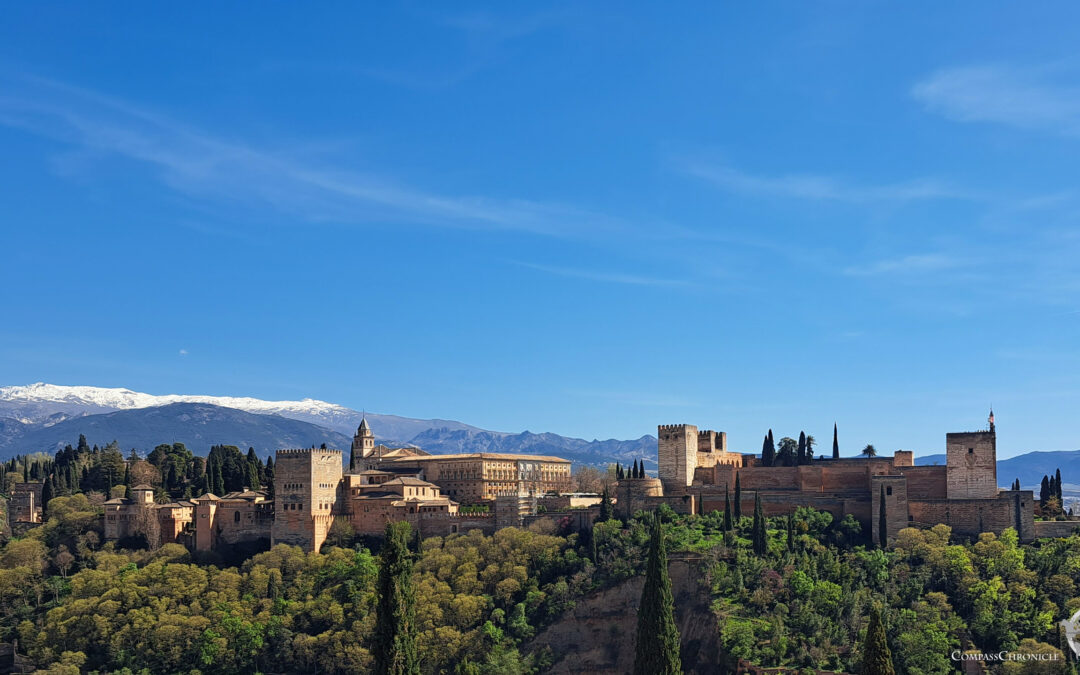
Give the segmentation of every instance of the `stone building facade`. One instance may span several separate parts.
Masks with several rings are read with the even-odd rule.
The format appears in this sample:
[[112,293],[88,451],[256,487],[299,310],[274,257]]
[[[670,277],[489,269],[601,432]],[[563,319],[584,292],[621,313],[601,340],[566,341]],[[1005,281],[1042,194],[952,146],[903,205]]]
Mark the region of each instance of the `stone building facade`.
[[14,485],[8,504],[8,516],[11,523],[41,523],[43,507],[42,500],[43,483],[37,482],[19,482]]
[[762,466],[757,455],[728,452],[725,434],[699,430],[691,424],[658,426],[659,479],[633,479],[621,481],[616,491],[620,512],[652,507],[663,501],[677,509],[704,512],[724,509],[725,492],[733,499],[736,476],[741,487],[742,513],[752,513],[756,496],[760,495],[766,515],[789,514],[802,505],[829,512],[838,519],[851,513],[877,541],[881,499],[885,500],[887,538],[893,538],[902,527],[930,527],[939,523],[948,524],[958,536],[976,536],[982,532],[998,532],[1013,526],[1023,542],[1035,538],[1033,492],[1004,490],[997,486],[996,457],[996,434],[992,413],[987,430],[946,434],[946,466],[915,466],[910,451],[898,451],[891,457],[819,458],[800,466]]

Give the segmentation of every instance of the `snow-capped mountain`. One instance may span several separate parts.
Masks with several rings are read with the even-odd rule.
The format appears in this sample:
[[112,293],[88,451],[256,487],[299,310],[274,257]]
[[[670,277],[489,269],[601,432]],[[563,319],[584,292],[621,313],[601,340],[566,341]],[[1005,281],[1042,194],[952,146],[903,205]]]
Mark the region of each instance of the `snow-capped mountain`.
[[[197,395],[154,395],[123,388],[108,388],[88,386],[70,386],[36,383],[31,385],[0,387],[0,416],[17,420],[25,424],[48,425],[84,415],[163,406],[175,403],[199,403],[240,410],[255,414],[274,415],[319,425],[351,437],[363,416],[361,412],[336,404],[310,398],[297,401],[268,401],[257,398]],[[367,413],[368,418],[378,438],[403,442],[429,429],[480,430],[460,422],[436,419],[424,420],[372,413]]]
[[[326,423],[331,422],[338,418],[352,415],[354,411],[339,405],[312,399],[297,401],[269,401],[248,397],[226,397],[195,395],[155,395],[137,392],[124,388],[108,388],[85,386],[67,386],[39,383],[32,385],[0,387],[0,402],[16,402],[24,404],[38,404],[30,410],[46,410],[53,407],[52,415],[75,406],[84,411],[91,409],[112,411],[154,407],[176,403],[203,403],[242,410],[259,414],[300,415],[316,417]],[[48,416],[37,412],[38,419],[24,419],[23,422],[38,423]]]
[[[148,450],[158,443],[182,441],[192,444],[193,451],[202,452],[212,443],[252,445],[262,454],[298,443],[330,443],[345,450],[364,413],[343,406],[314,399],[295,401],[269,401],[248,397],[226,397],[199,395],[153,395],[128,389],[40,384],[0,387],[0,457],[16,453],[56,450],[86,434],[91,443],[103,444],[118,439],[122,447]],[[417,445],[435,453],[466,452],[516,452],[559,455],[580,463],[601,465],[647,458],[652,463],[656,447],[656,437],[644,436],[635,440],[586,440],[549,434],[493,432],[451,420],[410,418],[384,414],[365,413],[376,439],[389,444]],[[285,420],[305,423],[305,427],[282,425]]]

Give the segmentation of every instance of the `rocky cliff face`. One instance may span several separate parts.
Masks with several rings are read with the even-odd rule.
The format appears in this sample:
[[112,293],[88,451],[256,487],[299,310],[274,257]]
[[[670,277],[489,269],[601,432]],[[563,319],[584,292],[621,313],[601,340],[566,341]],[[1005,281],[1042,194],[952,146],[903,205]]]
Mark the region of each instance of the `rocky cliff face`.
[[[615,587],[597,592],[583,599],[559,620],[539,634],[528,647],[528,652],[548,647],[556,659],[550,673],[562,675],[576,674],[619,675],[633,671],[637,614],[644,578],[636,577]],[[684,673],[700,675],[723,672],[717,622],[710,608],[707,590],[701,587],[699,570],[694,562],[672,560],[669,567],[676,610],[676,617],[682,644],[681,654]]]

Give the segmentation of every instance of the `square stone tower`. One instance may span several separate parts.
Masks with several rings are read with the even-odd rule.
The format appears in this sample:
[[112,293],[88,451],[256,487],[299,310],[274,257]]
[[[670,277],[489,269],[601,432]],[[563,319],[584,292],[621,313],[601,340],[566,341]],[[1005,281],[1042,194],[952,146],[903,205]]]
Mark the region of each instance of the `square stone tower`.
[[992,428],[987,431],[952,433],[946,434],[947,466],[947,499],[989,499],[997,497],[998,489],[996,471],[996,433]]
[[692,484],[697,463],[699,440],[698,428],[694,425],[679,424],[675,425],[658,425],[658,451],[659,477],[662,482],[665,494],[679,494]]
[[340,450],[313,449],[277,450],[275,465],[275,512],[271,540],[272,545],[283,543],[301,546],[306,551],[318,551],[325,540],[333,521],[343,474],[343,458]]

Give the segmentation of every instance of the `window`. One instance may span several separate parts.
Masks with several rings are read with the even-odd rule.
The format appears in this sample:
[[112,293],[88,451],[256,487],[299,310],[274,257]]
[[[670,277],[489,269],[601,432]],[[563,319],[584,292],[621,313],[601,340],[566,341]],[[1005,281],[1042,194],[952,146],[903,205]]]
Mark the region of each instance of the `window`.
[[234,522],[240,522],[240,513],[241,512],[238,511],[234,512]]
[[892,488],[893,487],[889,486],[886,489],[886,494],[891,496],[892,494]]
[[974,448],[968,448],[968,454],[973,454],[974,450]]

